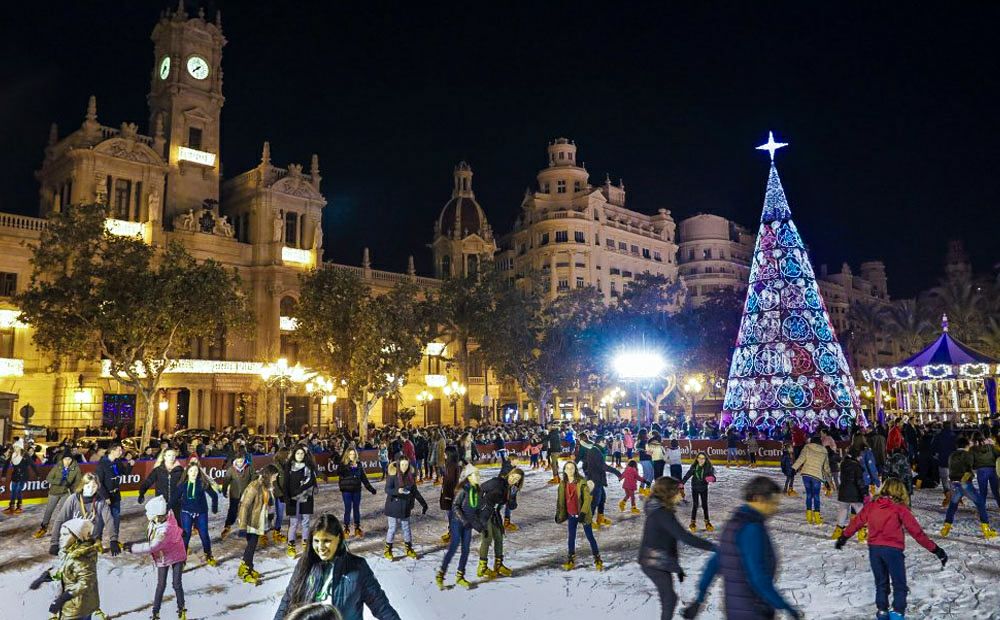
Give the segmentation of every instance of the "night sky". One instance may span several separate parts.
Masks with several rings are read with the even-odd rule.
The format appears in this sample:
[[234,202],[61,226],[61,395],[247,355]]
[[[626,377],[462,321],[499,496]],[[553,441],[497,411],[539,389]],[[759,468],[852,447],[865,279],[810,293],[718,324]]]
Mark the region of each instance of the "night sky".
[[[947,238],[963,238],[977,270],[986,271],[997,261],[1000,62],[995,31],[1000,7],[939,2],[937,11],[918,12],[913,4],[885,8],[839,3],[750,3],[688,2],[665,8],[653,3],[494,3],[255,2],[202,2],[211,16],[221,7],[225,37],[222,160],[227,179],[257,164],[263,139],[270,140],[274,164],[307,163],[312,152],[319,153],[328,206],[324,218],[327,259],[359,265],[366,244],[376,268],[404,271],[408,254],[415,254],[419,272],[429,272],[432,224],[450,194],[452,167],[463,158],[474,166],[476,194],[498,234],[510,230],[525,189],[545,162],[546,142],[561,135],[575,140],[595,185],[608,173],[626,182],[629,207],[648,213],[667,207],[677,220],[698,212],[713,212],[757,228],[767,171],[767,154],[752,150],[772,131],[791,146],[778,152],[779,170],[797,222],[817,266],[885,259],[892,296],[909,296],[940,278]],[[58,122],[62,136],[80,126],[89,94],[97,95],[100,123],[113,126],[132,120],[148,135],[146,101],[153,59],[149,35],[161,10],[174,2],[23,2],[3,20],[0,73],[0,211],[37,214],[37,186],[31,173],[40,166],[50,121]]]

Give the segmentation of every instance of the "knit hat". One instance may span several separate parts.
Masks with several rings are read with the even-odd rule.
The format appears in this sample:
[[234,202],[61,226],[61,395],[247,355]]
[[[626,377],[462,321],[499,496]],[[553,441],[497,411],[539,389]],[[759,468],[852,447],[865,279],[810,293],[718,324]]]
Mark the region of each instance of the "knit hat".
[[89,520],[81,518],[74,518],[63,523],[60,529],[62,534],[69,533],[81,540],[87,540],[91,538],[93,532],[94,526],[93,522]]
[[467,464],[463,469],[460,475],[459,479],[464,480],[474,473],[478,471],[475,465],[471,464]]
[[147,501],[145,507],[145,509],[147,520],[153,521],[152,520],[167,513],[168,508],[166,500],[161,496],[157,496]]

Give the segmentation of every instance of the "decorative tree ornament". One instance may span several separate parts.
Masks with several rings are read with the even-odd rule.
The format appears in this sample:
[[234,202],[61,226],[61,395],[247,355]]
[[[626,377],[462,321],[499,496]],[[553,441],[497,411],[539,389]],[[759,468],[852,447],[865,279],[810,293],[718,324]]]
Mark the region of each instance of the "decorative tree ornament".
[[732,361],[723,409],[739,429],[765,418],[768,424],[779,424],[788,419],[804,421],[811,427],[821,423],[844,426],[855,420],[864,425],[857,390],[821,295],[803,240],[791,217],[790,209],[773,160],[775,151],[788,144],[774,141],[773,133],[769,132],[768,142],[756,149],[768,151],[771,161],[760,226],[750,272],[746,301]]

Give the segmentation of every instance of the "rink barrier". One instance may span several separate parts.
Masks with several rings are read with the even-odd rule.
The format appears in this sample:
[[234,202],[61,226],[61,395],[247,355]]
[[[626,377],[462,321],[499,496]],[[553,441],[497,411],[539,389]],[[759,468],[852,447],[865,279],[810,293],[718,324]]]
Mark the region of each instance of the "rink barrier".
[[[705,451],[711,460],[718,462],[725,459],[728,451],[726,440],[680,440],[682,459],[689,463],[699,451]],[[118,477],[123,497],[137,497],[140,484],[150,473],[155,463],[151,460],[136,461],[130,473]],[[54,466],[38,465],[40,479],[29,479],[23,494],[25,504],[45,503],[49,486],[45,478]],[[782,441],[758,440],[757,464],[768,466],[779,465]],[[220,484],[225,475],[226,459],[222,457],[208,457],[199,459],[209,478]],[[329,481],[337,481],[335,474],[338,463],[330,458],[330,452],[313,453],[320,476]],[[359,459],[370,478],[381,479],[381,469],[378,459],[378,450],[358,450]],[[505,448],[511,461],[527,463],[529,459],[528,441],[513,441],[506,443]],[[496,449],[492,444],[474,446],[479,456],[477,465],[484,466],[496,465],[499,461]],[[273,462],[273,454],[253,456],[252,465],[256,471]],[[0,483],[0,504],[9,501],[9,478],[4,478]],[[97,466],[96,462],[79,464],[82,473],[94,472]],[[741,444],[737,449],[737,458],[744,461],[748,458],[746,446]],[[570,452],[569,446],[564,441],[561,456],[566,457]],[[187,459],[177,459],[183,466]],[[623,453],[623,463],[628,460]]]

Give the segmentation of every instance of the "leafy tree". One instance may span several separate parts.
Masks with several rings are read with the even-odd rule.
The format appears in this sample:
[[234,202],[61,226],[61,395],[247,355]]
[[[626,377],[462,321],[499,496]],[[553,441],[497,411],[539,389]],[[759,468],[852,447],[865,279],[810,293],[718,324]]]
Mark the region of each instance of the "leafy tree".
[[112,375],[140,395],[145,412],[141,443],[144,448],[149,442],[154,416],[154,399],[163,374],[177,358],[185,353],[191,339],[204,338],[214,342],[221,334],[243,332],[252,323],[237,273],[212,260],[198,262],[178,244],[170,244],[162,253],[137,238],[112,235],[105,228],[106,206],[86,205],[52,214],[38,244],[33,247],[33,270],[29,286],[16,300],[22,310],[21,319],[33,325],[35,345],[52,355],[58,366],[68,357],[107,359]]
[[919,299],[903,299],[895,301],[887,307],[884,318],[885,322],[885,327],[895,343],[900,347],[905,355],[915,354],[921,347],[927,345],[933,333],[933,326],[926,302]]
[[361,437],[366,437],[369,416],[375,405],[383,398],[397,394],[409,371],[420,363],[432,322],[431,306],[425,301],[419,300],[417,287],[409,283],[400,284],[382,295],[373,295],[368,286],[353,272],[326,265],[301,276],[300,298],[293,312],[297,325],[294,337],[299,346],[304,361],[314,369],[346,382],[347,397],[355,405]]

